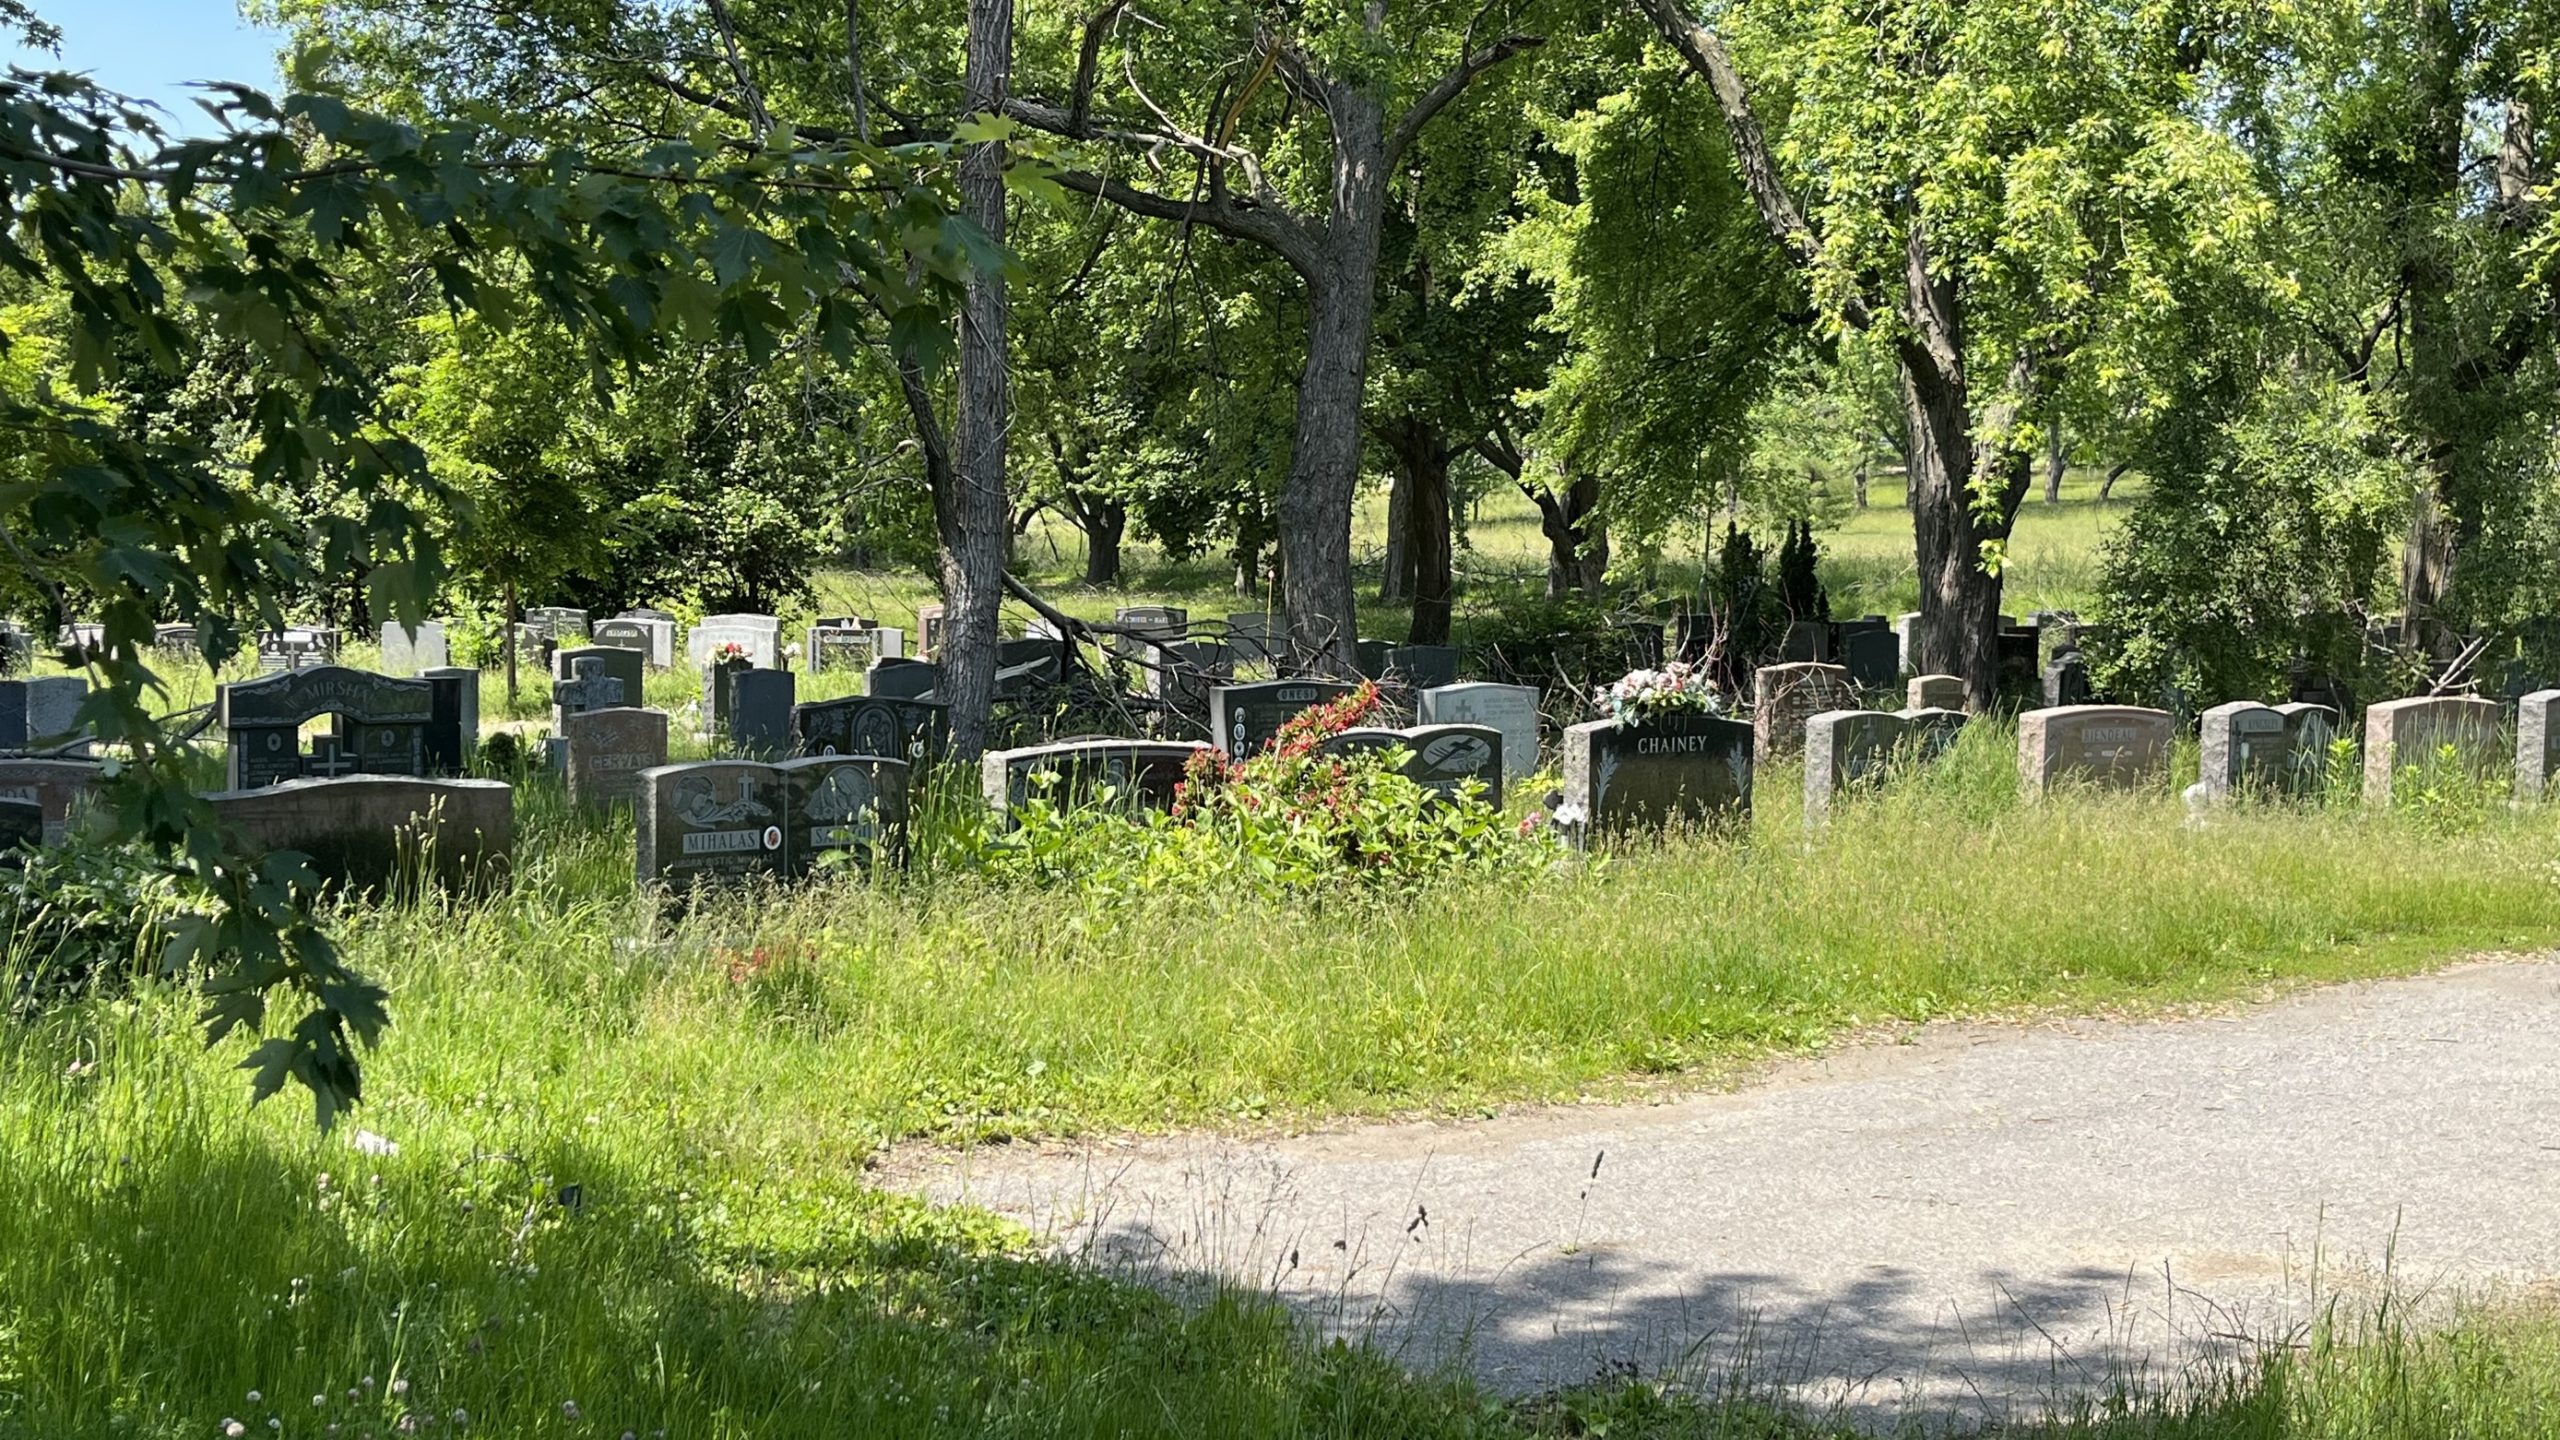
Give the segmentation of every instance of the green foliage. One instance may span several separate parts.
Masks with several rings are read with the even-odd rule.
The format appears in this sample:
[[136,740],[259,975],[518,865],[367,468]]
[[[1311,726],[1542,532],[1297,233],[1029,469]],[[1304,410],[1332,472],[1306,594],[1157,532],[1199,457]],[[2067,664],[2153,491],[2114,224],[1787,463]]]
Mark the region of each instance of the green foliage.
[[0,990],[18,1009],[43,1008],[76,997],[119,993],[139,978],[186,979],[163,969],[179,919],[195,913],[176,873],[144,853],[76,840],[12,853],[0,865]]
[[[282,600],[321,575],[361,575],[372,613],[417,619],[446,561],[427,512],[448,490],[417,446],[390,427],[379,381],[350,355],[341,279],[395,254],[449,307],[511,322],[536,316],[582,338],[594,373],[676,339],[731,342],[764,356],[795,331],[831,354],[851,356],[879,313],[910,350],[930,348],[936,317],[983,246],[930,184],[935,151],[902,156],[860,145],[737,153],[670,142],[627,164],[595,164],[575,149],[517,150],[475,124],[398,124],[317,92],[275,101],[239,86],[218,91],[227,128],[218,138],[169,141],[147,114],[75,77],[22,75],[0,81],[0,267],[68,299],[61,375],[30,394],[0,394],[0,419],[26,440],[27,478],[0,487],[0,528],[22,580],[62,613],[76,599],[105,625],[83,719],[124,756],[112,796],[115,834],[181,866],[204,908],[181,919],[170,967],[208,967],[206,1022],[212,1038],[267,1030],[271,995],[296,1007],[248,1059],[261,1098],[292,1078],[310,1089],[324,1124],[361,1093],[356,1054],[385,1024],[384,992],[352,969],[292,896],[293,859],[243,863],[193,793],[185,745],[149,704],[160,686],[148,655],[154,622],[169,617],[206,627],[216,659],[235,645],[240,623],[278,624]],[[246,442],[218,454],[209,435],[139,431],[87,397],[138,372],[181,375],[205,346],[238,346],[253,386]],[[288,544],[293,523],[260,497],[325,479],[342,500]]]
[[1372,718],[1381,702],[1373,684],[1289,722],[1265,752],[1237,762],[1209,749],[1195,755],[1170,812],[1132,811],[1121,795],[1070,795],[1056,773],[1040,778],[1041,793],[1016,809],[1012,827],[983,839],[977,860],[986,873],[1006,883],[1030,884],[1104,904],[1212,892],[1231,897],[1294,896],[1312,899],[1403,895],[1428,885],[1486,881],[1505,874],[1536,875],[1560,858],[1554,834],[1541,826],[1512,822],[1474,793],[1443,797],[1398,773],[1410,756],[1400,748],[1332,756],[1320,749],[1324,739]]
[[2310,375],[2269,380],[2239,421],[2220,433],[2192,468],[2160,475],[2102,551],[2105,573],[2098,611],[2118,634],[2092,658],[2102,690],[2146,697],[2171,686],[2204,702],[2283,695],[2294,662],[2310,663],[2377,697],[2397,678],[2367,672],[2363,618],[2387,592],[2387,570],[2415,480],[2411,466],[2391,451],[2386,407],[2366,393]]
[[1790,620],[1825,622],[1830,618],[1830,601],[1819,575],[1820,547],[1809,521],[1800,520],[1789,523],[1786,536],[1777,553],[1775,586],[1779,601]]

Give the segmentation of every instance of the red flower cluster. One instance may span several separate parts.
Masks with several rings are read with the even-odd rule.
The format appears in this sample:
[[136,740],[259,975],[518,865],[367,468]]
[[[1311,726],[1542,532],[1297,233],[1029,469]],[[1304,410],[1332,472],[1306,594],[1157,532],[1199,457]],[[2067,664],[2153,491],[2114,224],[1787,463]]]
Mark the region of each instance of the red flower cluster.
[[1305,710],[1282,725],[1270,744],[1271,753],[1286,758],[1304,758],[1312,753],[1323,741],[1375,718],[1383,704],[1375,681],[1364,681],[1347,696]]

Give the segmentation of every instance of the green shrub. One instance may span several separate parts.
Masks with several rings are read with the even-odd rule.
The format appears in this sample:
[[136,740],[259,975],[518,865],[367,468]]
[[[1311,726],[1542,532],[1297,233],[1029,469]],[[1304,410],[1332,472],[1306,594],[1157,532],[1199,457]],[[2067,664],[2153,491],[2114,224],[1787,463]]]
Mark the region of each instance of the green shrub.
[[190,912],[178,877],[136,851],[77,842],[27,851],[0,869],[0,980],[5,980],[12,1005],[22,1010],[104,990],[119,989],[137,977],[160,973],[175,920]]

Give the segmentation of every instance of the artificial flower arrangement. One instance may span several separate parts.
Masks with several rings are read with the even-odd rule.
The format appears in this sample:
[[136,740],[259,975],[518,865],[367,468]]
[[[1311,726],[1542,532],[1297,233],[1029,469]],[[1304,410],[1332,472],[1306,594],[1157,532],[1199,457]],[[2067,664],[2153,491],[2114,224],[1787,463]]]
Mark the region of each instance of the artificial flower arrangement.
[[1670,715],[1688,713],[1715,714],[1724,711],[1724,702],[1703,666],[1676,660],[1660,668],[1634,670],[1613,684],[1595,689],[1594,702],[1606,716],[1628,724],[1640,724]]
[[714,663],[723,667],[748,663],[751,657],[744,646],[736,642],[724,642],[711,651],[711,658]]

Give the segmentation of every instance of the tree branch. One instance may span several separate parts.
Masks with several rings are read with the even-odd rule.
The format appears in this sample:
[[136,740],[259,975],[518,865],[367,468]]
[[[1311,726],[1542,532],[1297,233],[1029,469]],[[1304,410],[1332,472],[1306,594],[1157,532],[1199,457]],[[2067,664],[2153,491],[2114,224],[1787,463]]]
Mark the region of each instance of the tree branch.
[[1151,148],[1170,145],[1207,161],[1232,158],[1245,168],[1256,190],[1250,201],[1221,196],[1205,199],[1182,200],[1140,189],[1109,177],[1083,171],[1064,171],[1054,177],[1064,187],[1101,198],[1139,215],[1205,225],[1220,232],[1268,246],[1304,275],[1320,267],[1320,252],[1315,238],[1263,182],[1258,163],[1246,152],[1223,150],[1195,137],[1122,130],[1095,130],[1088,123],[1081,135],[1071,130],[1072,112],[1014,97],[1006,101],[1003,113],[1039,130],[1069,138],[1104,139]]
[[1544,37],[1515,33],[1467,56],[1439,79],[1399,119],[1385,141],[1385,164],[1392,168],[1415,141],[1425,125],[1482,74],[1509,59],[1545,43]]
[[[1743,179],[1771,237],[1798,266],[1809,268],[1818,256],[1821,242],[1785,187],[1776,159],[1756,116],[1740,74],[1721,38],[1679,8],[1683,0],[1632,0],[1692,70],[1706,80],[1717,101]],[[1866,329],[1872,321],[1864,298],[1852,293],[1844,303],[1844,319],[1855,328]]]
[[1067,119],[1073,134],[1080,134],[1090,118],[1090,102],[1097,79],[1100,46],[1112,23],[1126,6],[1128,0],[1109,0],[1087,21],[1079,50],[1078,62]]

